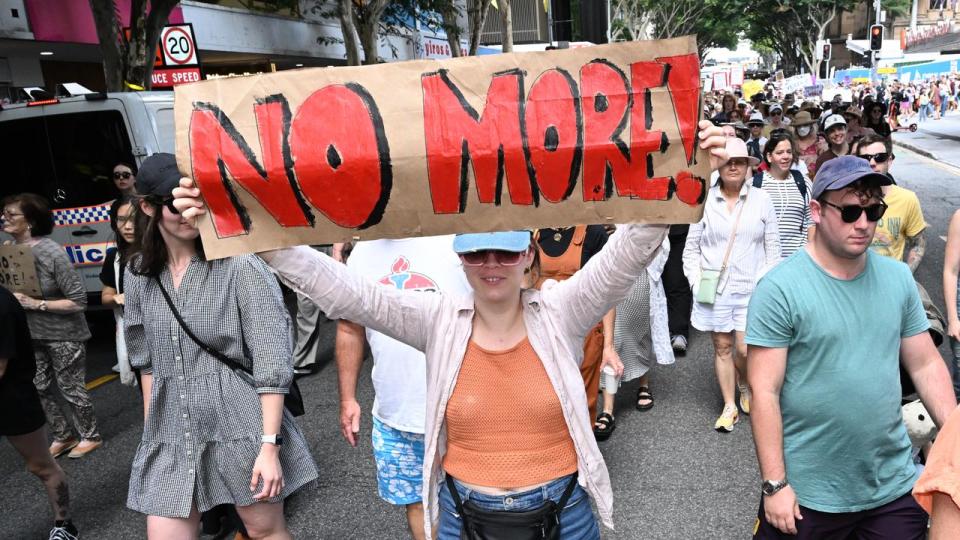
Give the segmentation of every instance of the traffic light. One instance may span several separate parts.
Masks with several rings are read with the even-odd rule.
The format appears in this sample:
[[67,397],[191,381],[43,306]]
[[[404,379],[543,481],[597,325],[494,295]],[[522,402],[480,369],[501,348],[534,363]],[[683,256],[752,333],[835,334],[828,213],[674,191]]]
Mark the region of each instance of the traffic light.
[[872,25],[870,28],[870,51],[880,51],[882,47],[883,35],[883,25]]
[[831,45],[828,41],[822,44],[822,60],[827,61],[831,60]]

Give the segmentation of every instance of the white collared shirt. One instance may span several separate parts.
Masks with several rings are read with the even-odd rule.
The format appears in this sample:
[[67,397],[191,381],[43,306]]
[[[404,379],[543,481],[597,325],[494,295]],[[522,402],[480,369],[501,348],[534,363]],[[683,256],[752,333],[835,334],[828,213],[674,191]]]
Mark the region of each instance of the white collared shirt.
[[721,276],[718,292],[748,294],[753,291],[758,280],[780,260],[779,232],[775,210],[769,194],[763,190],[752,188],[749,181],[745,181],[741,189],[738,201],[731,212],[717,182],[711,189],[705,201],[703,218],[698,223],[691,225],[683,254],[683,266],[685,275],[693,288],[698,284],[702,269],[720,270],[738,212],[743,206],[743,212],[737,229],[735,241],[725,270]]

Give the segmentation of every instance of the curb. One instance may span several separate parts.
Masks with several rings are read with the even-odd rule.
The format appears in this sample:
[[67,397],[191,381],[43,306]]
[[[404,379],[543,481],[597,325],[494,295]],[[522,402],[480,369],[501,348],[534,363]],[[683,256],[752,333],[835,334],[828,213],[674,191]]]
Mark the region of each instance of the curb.
[[935,160],[939,161],[939,159],[936,155],[929,151],[912,144],[899,140],[894,139],[893,144],[899,146],[918,154],[929,158]]

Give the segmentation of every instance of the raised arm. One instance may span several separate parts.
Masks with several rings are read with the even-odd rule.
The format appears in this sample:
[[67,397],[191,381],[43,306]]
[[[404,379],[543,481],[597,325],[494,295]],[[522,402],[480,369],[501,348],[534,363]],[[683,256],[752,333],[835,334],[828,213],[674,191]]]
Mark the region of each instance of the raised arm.
[[655,255],[668,231],[668,225],[639,225],[631,224],[619,227],[601,251],[596,255],[579,271],[570,278],[543,292],[544,299],[563,308],[567,329],[571,335],[583,335],[609,311],[625,298],[634,283]]
[[425,294],[384,287],[355,275],[344,266],[326,255],[306,246],[267,251],[259,254],[281,279],[286,284],[296,291],[307,296],[331,319],[346,319],[394,338],[421,351],[425,350],[429,336],[435,324],[442,300],[442,294]]

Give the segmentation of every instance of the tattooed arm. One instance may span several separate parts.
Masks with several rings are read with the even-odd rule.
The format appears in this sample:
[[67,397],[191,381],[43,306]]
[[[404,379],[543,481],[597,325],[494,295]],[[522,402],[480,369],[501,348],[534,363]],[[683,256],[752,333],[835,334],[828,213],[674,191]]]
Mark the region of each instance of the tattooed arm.
[[923,230],[920,233],[914,236],[906,238],[906,242],[904,260],[910,268],[911,272],[915,272],[923,258],[926,247],[926,240]]

